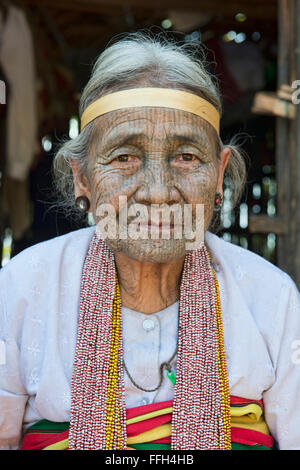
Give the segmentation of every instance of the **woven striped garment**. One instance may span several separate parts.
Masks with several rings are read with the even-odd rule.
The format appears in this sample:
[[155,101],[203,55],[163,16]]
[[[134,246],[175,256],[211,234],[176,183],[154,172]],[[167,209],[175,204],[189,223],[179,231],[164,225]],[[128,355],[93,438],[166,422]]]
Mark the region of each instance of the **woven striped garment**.
[[[171,450],[171,437],[172,401],[166,401],[132,408],[126,410],[127,444],[127,450]],[[263,413],[263,400],[256,401],[234,396],[230,396],[231,440],[232,450],[272,450],[274,446],[274,440],[270,434]],[[23,438],[21,450],[67,450],[69,445],[68,439],[69,431],[69,422],[54,422],[42,420],[28,428]]]

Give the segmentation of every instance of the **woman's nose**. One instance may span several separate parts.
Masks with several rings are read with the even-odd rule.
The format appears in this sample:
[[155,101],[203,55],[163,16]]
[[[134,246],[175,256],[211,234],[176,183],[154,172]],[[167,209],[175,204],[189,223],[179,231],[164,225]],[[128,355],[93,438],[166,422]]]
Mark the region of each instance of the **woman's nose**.
[[135,196],[136,202],[147,204],[170,204],[179,202],[180,198],[178,191],[174,186],[174,183],[171,172],[168,168],[166,164],[153,164],[146,167],[141,184],[137,190]]

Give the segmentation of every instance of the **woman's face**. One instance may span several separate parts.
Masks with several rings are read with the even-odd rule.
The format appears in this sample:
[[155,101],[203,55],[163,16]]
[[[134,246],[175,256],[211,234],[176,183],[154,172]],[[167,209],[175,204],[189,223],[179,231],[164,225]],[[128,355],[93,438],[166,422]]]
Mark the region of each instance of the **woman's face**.
[[[223,150],[221,155],[216,154],[214,131],[207,122],[195,115],[183,111],[161,108],[135,108],[111,112],[97,119],[88,151],[87,179],[81,178],[74,171],[75,189],[75,197],[84,194],[89,197],[94,218],[97,224],[103,219],[103,204],[110,204],[117,214],[117,237],[110,237],[105,240],[114,251],[119,251],[131,258],[142,261],[159,262],[170,262],[185,255],[188,240],[185,234],[183,216],[182,220],[182,237],[177,239],[173,231],[178,228],[178,219],[171,218],[171,227],[169,239],[164,239],[167,221],[155,222],[151,211],[176,205],[183,214],[187,203],[192,209],[194,229],[196,222],[196,204],[204,205],[203,221],[204,231],[208,228],[212,217],[216,192],[222,192],[223,173],[230,153],[229,149]],[[143,238],[133,239],[128,236],[121,239],[119,230],[120,218],[120,195],[126,200],[128,213],[127,224],[143,230]],[[142,212],[133,211],[134,203],[143,205]],[[140,220],[141,213],[144,218],[140,226],[134,224]],[[157,231],[155,238],[151,236],[151,228]],[[149,215],[145,223],[145,213]]]

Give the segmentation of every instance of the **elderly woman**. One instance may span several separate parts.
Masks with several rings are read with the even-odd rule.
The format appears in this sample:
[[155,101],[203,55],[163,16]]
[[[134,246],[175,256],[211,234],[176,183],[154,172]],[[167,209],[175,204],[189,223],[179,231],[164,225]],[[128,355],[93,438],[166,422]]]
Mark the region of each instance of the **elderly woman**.
[[93,213],[95,225],[31,247],[12,259],[1,272],[0,441],[2,448],[41,449],[285,449],[300,449],[300,380],[299,347],[300,329],[299,294],[292,280],[284,273],[260,257],[219,238],[210,231],[222,199],[224,174],[230,179],[236,202],[242,189],[245,173],[242,157],[236,145],[222,145],[219,135],[221,104],[216,84],[200,60],[187,48],[134,33],[112,45],[99,56],[80,102],[81,132],[75,139],[65,143],[56,155],[55,166],[58,180],[68,206],[70,196],[80,211]]

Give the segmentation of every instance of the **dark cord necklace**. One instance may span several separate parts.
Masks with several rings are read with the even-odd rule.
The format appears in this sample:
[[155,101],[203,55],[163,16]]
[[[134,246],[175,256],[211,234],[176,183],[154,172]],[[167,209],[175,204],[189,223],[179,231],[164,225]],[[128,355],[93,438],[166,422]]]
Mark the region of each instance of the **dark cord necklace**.
[[175,357],[177,353],[177,345],[176,348],[171,358],[167,362],[163,362],[160,366],[159,370],[160,374],[160,379],[159,383],[156,388],[150,389],[146,389],[138,385],[134,380],[128,371],[124,360],[124,368],[130,380],[135,387],[145,392],[153,392],[158,390],[162,384],[163,380],[163,370],[165,369],[169,372],[168,377],[175,385],[175,376],[172,370],[171,362],[172,362]]

